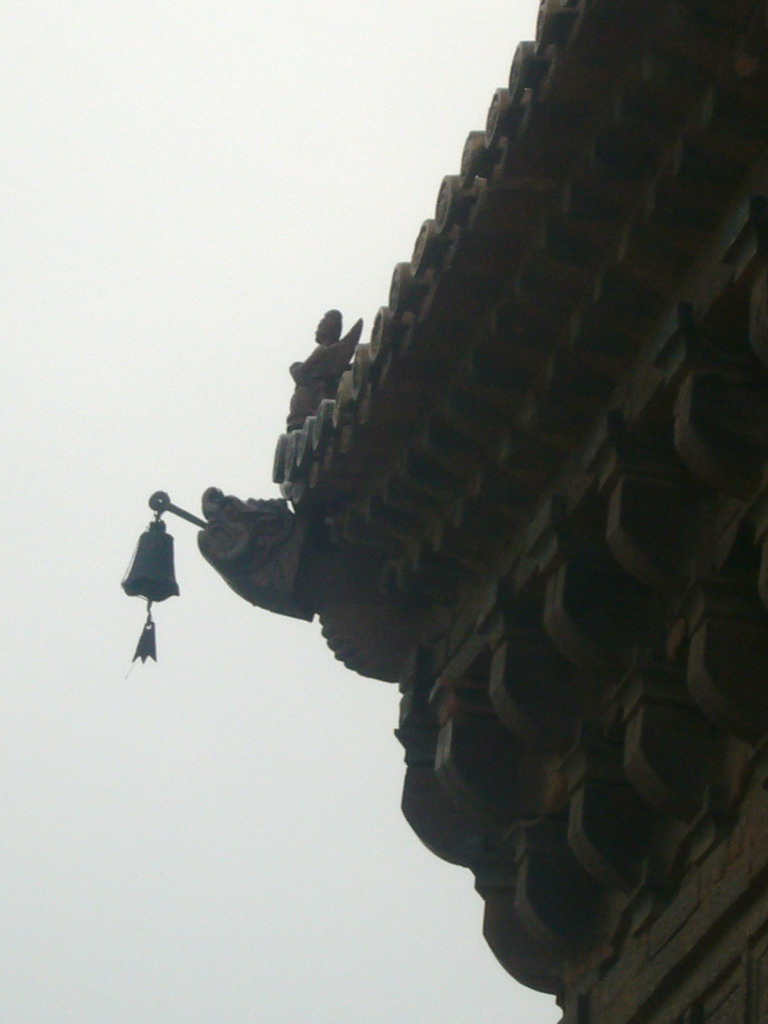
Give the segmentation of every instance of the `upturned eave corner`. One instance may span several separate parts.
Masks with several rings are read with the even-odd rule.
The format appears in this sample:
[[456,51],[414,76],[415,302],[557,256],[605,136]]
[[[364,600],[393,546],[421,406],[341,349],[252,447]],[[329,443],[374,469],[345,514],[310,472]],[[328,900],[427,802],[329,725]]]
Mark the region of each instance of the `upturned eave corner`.
[[200,549],[231,586],[253,604],[308,620],[317,615],[333,654],[355,672],[400,683],[398,738],[405,751],[404,816],[425,845],[442,859],[471,870],[484,905],[484,935],[501,965],[523,984],[558,996],[566,1024],[768,1020],[768,793],[766,786],[768,631],[768,6],[765,0],[543,0],[535,41],[516,48],[507,85],[493,94],[485,130],[469,133],[458,172],[442,180],[434,214],[419,230],[411,260],[395,265],[388,304],[378,309],[366,344],[358,322],[345,336],[337,310],[321,319],[313,352],[290,371],[296,387],[272,472],[283,500],[244,502],[208,491]]

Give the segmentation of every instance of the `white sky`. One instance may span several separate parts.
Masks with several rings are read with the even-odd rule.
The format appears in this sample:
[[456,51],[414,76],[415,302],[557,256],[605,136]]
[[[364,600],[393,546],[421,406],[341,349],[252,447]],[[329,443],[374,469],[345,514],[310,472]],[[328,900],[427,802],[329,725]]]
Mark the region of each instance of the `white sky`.
[[551,999],[522,990],[499,968],[481,937],[482,906],[469,873],[442,863],[422,847],[401,816],[402,752],[395,739],[397,688],[356,677],[336,664],[313,625],[272,617],[238,600],[197,555],[194,528],[171,518],[182,597],[156,608],[160,662],[126,672],[143,619],[143,605],[124,597],[118,586],[137,536],[151,517],[145,499],[159,487],[193,511],[208,484],[243,496],[275,497],[270,464],[292,390],[287,365],[309,353],[316,321],[332,305],[371,326],[397,260],[407,259],[444,174],[456,172],[466,133],[482,126],[493,90],[504,84],[516,42],[533,34],[536,0],[330,2],[241,0],[0,0],[0,231],[0,321],[4,335],[3,459],[5,464],[2,622],[5,674],[0,719],[2,786],[0,1024],[528,1024],[550,1024],[560,1016]]

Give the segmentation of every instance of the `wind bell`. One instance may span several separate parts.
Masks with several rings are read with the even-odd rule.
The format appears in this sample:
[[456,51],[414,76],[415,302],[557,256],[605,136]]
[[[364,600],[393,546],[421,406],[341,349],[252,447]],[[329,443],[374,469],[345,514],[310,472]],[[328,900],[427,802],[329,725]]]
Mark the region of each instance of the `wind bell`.
[[140,537],[128,570],[121,585],[128,596],[140,596],[147,600],[147,617],[132,660],[140,659],[144,664],[149,657],[157,661],[155,626],[151,611],[153,603],[166,600],[169,596],[179,596],[179,588],[175,578],[173,537],[166,532],[166,527],[160,516],[167,511],[203,528],[207,525],[203,520],[171,503],[169,495],[159,490],[150,497],[148,504],[155,513],[155,518]]

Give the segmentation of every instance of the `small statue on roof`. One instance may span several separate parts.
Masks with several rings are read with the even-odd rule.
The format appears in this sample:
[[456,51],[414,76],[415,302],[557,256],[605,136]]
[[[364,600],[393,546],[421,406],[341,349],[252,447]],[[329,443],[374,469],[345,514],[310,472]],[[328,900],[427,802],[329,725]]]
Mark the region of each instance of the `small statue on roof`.
[[287,426],[289,432],[301,428],[308,416],[313,415],[323,399],[335,397],[340,377],[349,364],[362,331],[363,322],[360,318],[345,336],[341,338],[342,316],[338,310],[328,310],[319,323],[315,334],[316,346],[312,353],[302,362],[296,362],[291,365],[289,371],[296,385],[290,404]]

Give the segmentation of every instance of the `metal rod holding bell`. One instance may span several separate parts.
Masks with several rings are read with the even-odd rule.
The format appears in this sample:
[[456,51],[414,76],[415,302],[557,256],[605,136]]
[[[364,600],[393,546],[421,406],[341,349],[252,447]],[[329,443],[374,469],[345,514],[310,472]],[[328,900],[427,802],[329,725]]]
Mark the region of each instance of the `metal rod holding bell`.
[[147,600],[147,617],[133,658],[135,662],[139,657],[144,664],[149,657],[157,661],[155,626],[151,612],[152,604],[180,594],[175,575],[174,558],[174,541],[161,518],[166,511],[203,528],[207,525],[202,519],[173,504],[166,492],[158,491],[151,495],[148,502],[149,506],[155,513],[155,518],[140,537],[122,584],[124,592],[129,596],[138,596]]
[[151,509],[156,512],[158,517],[165,512],[170,512],[187,521],[202,528],[206,527],[206,522],[200,518],[172,503],[167,493],[162,491],[157,491],[149,497],[148,504]]

